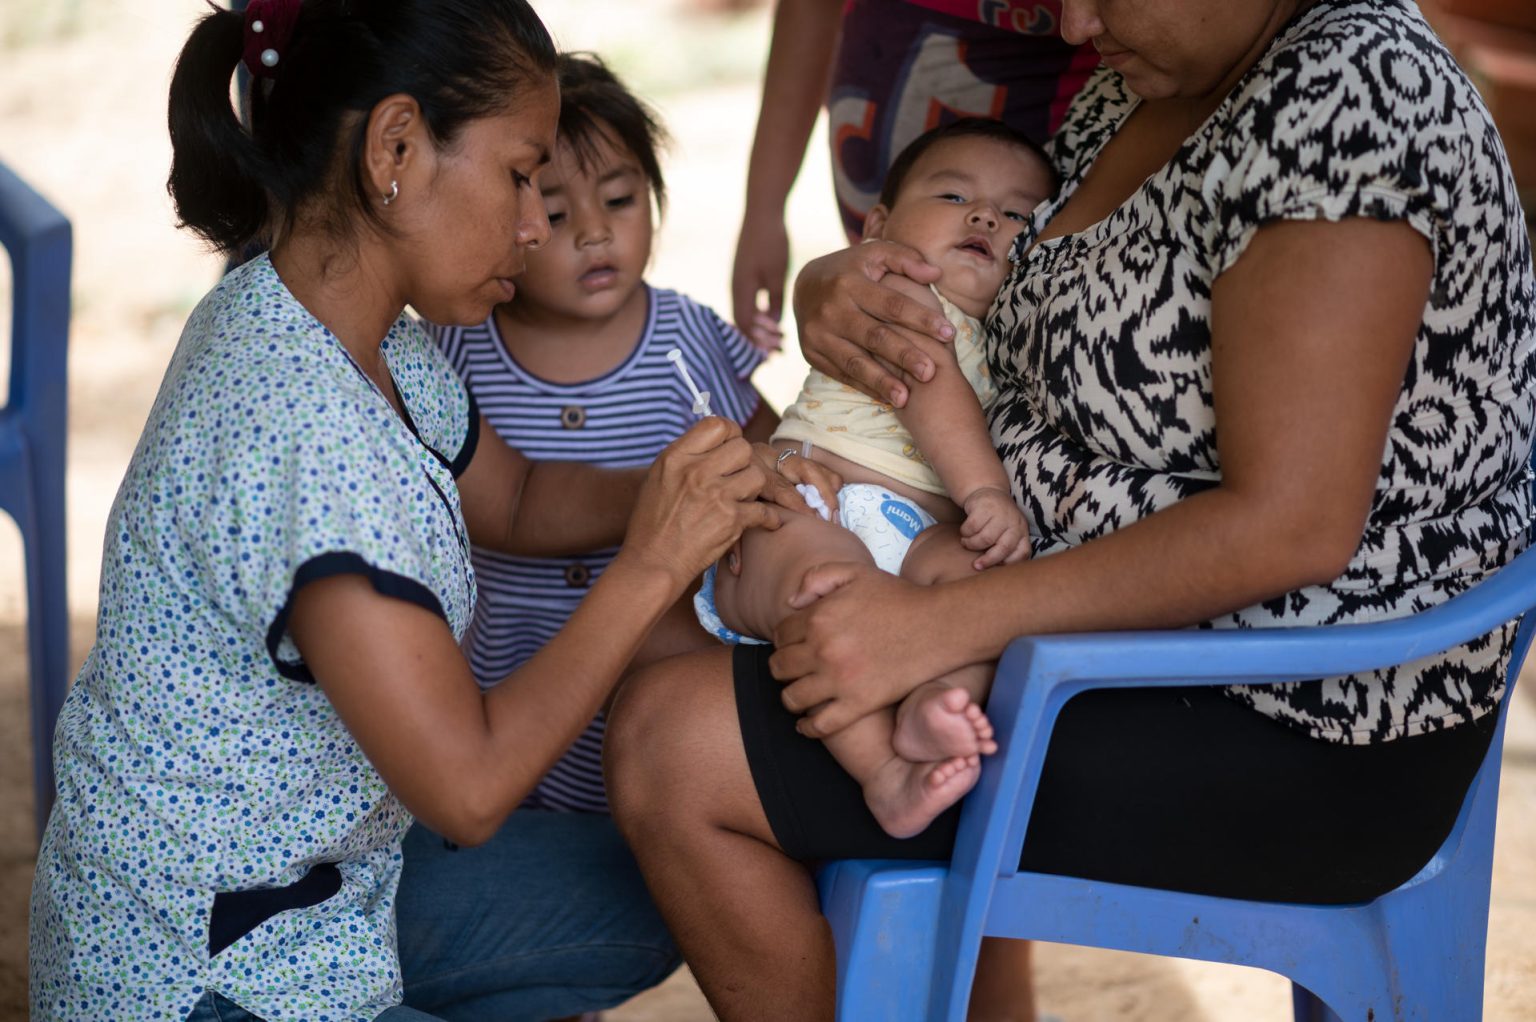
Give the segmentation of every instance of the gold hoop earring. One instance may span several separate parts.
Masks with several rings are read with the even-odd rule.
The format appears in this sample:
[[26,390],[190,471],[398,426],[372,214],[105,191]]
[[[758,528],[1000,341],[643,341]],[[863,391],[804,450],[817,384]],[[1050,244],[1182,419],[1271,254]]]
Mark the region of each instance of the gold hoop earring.
[[399,190],[398,181],[392,179],[390,192],[382,197],[382,205],[388,206],[399,196]]

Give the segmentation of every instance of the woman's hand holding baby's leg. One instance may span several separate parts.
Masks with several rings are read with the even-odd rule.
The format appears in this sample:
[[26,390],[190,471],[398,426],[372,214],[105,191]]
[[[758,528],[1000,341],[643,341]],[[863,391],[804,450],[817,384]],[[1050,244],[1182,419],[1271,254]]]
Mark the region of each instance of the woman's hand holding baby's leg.
[[769,639],[780,621],[792,611],[788,599],[797,591],[802,577],[811,568],[822,563],[851,561],[872,564],[867,548],[852,533],[812,515],[784,515],[782,526],[776,531],[753,529],[743,534],[736,558],[726,557],[716,574],[716,609],[725,625],[747,635]]

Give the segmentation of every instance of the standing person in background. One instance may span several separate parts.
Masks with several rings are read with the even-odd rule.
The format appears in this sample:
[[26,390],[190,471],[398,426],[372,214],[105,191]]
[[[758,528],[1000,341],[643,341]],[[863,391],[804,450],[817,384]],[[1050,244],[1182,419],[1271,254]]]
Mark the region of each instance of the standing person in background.
[[1061,121],[1070,102],[1100,59],[1092,47],[1067,44],[1059,37],[1060,0],[779,0],[749,170],[746,203],[732,274],[733,313],[737,324],[760,348],[776,349],[781,341],[780,322],[789,258],[785,205],[821,106],[827,105],[835,193],[849,242],[857,242],[892,161],[909,143],[929,129],[968,116],[1000,119],[1036,144],[1044,145]]

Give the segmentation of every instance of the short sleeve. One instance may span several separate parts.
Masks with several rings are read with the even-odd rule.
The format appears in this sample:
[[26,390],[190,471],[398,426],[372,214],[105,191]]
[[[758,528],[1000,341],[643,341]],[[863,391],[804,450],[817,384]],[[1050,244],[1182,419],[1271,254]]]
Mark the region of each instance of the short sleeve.
[[[1212,275],[1219,275],[1237,261],[1260,226],[1279,220],[1342,220],[1355,217],[1405,221],[1429,241],[1438,259],[1445,246],[1446,216],[1456,167],[1464,164],[1464,133],[1445,123],[1446,91],[1456,85],[1411,38],[1384,36],[1345,48],[1323,33],[1270,55],[1243,86],[1214,152],[1206,179],[1207,201],[1216,212],[1211,260]],[[1371,79],[1361,74],[1361,45],[1373,50],[1365,59]]]
[[690,355],[690,363],[699,367],[702,375],[699,385],[713,396],[712,411],[745,426],[758,409],[762,399],[749,378],[765,358],[765,353],[758,349],[734,326],[726,321],[710,307],[679,295],[680,314],[687,328],[682,332],[695,349]]
[[447,620],[443,601],[432,585],[458,534],[454,506],[387,408],[357,375],[356,383],[337,373],[328,378],[316,374],[292,378],[242,400],[234,412],[245,422],[240,432],[223,440],[218,484],[209,490],[201,537],[202,555],[235,616],[260,628],[267,651],[280,674],[292,680],[314,681],[286,630],[294,596],[305,584],[336,574],[362,574],[379,593],[413,603]]

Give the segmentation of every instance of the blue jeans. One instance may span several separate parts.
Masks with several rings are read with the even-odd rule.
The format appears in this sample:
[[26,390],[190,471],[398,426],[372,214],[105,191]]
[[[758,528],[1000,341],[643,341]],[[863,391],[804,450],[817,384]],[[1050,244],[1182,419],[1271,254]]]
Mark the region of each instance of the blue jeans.
[[[418,823],[404,841],[404,869],[396,904],[399,950],[407,1005],[448,1022],[495,1019],[501,1022],[536,1022],[611,1007],[664,980],[681,964],[680,956],[645,887],[633,857],[608,816],[519,809],[487,845],[456,849]],[[387,1022],[409,1022],[407,1018],[386,1015]]]
[[[404,868],[396,904],[399,951],[407,1006],[387,1009],[376,1022],[535,1022],[612,1007],[667,978],[682,961],[646,890],[633,858],[608,816],[521,810],[517,810],[492,840],[481,847],[456,849],[418,823],[404,840]],[[263,1022],[259,1018],[210,990],[185,1022]]]
[[[261,1018],[249,1012],[213,991],[207,991],[184,1022],[264,1022]],[[405,1007],[393,1007],[376,1018],[375,1022],[441,1022],[433,1017]]]

